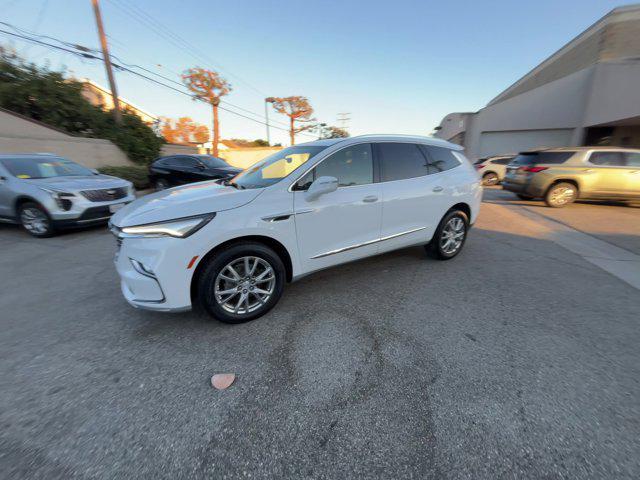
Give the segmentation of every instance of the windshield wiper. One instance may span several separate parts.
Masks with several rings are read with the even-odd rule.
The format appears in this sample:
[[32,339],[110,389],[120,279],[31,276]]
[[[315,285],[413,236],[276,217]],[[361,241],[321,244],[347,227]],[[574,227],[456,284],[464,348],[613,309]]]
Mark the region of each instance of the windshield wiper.
[[221,183],[226,186],[231,186],[237,189],[244,189],[245,187],[238,184],[230,180],[225,180]]

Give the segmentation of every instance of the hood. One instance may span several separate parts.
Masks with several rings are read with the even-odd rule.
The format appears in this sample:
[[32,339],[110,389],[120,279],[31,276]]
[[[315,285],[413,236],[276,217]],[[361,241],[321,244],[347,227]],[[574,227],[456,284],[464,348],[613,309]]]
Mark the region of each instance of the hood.
[[182,186],[160,191],[138,199],[117,211],[111,219],[111,223],[118,227],[123,227],[164,221],[237,208],[249,203],[262,193],[262,189],[239,190],[233,187],[220,185],[214,181],[207,181]]
[[107,189],[127,186],[131,183],[119,178],[106,175],[90,175],[88,176],[66,176],[35,179],[25,179],[24,181],[39,187],[50,188],[57,190],[72,192],[86,190]]

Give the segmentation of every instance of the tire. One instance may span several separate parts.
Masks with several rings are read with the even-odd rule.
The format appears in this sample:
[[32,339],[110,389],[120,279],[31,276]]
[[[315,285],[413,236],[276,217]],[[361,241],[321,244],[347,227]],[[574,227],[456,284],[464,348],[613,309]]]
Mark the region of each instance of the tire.
[[561,208],[566,206],[575,201],[578,195],[578,189],[574,184],[566,182],[559,182],[559,183],[552,185],[547,191],[544,199],[547,206],[554,208]]
[[46,210],[40,205],[34,202],[27,202],[20,205],[18,209],[18,217],[21,225],[31,235],[38,238],[45,238],[55,236],[55,229],[51,218]]
[[497,174],[493,172],[489,172],[485,174],[484,174],[482,178],[482,184],[485,186],[491,186],[498,185],[500,181],[499,182],[499,178]]
[[527,201],[532,200],[535,198],[532,196],[520,194],[516,194],[517,197],[522,200]]
[[[469,218],[463,211],[457,210],[450,210],[442,219],[437,228],[431,241],[425,247],[426,252],[430,257],[441,260],[450,260],[459,254],[463,247],[466,240],[469,228]],[[459,243],[451,250],[447,247],[446,238],[451,238],[451,231],[455,234],[463,233]],[[455,228],[453,224],[460,225],[460,228]]]
[[158,191],[164,190],[171,187],[168,181],[164,179],[157,179],[154,184],[155,190]]
[[[286,279],[285,267],[279,256],[270,248],[260,243],[249,242],[233,244],[216,254],[206,266],[199,277],[197,288],[199,301],[208,314],[221,322],[233,324],[243,323],[261,317],[274,307],[281,297]],[[249,273],[245,269],[245,259],[249,259]],[[270,293],[255,293],[254,289]],[[216,292],[229,292],[222,295]],[[236,275],[230,269],[230,265]]]

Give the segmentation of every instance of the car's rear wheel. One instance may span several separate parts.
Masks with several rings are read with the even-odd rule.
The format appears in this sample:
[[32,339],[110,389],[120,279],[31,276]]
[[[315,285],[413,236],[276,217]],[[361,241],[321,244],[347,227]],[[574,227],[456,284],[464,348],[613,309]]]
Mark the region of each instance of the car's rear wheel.
[[241,323],[255,319],[263,315],[275,306],[282,294],[286,277],[286,272],[282,260],[273,250],[260,243],[238,243],[227,248],[216,254],[200,275],[198,286],[198,296],[203,307],[211,316],[225,323]]
[[28,202],[20,205],[18,211],[20,222],[24,229],[34,237],[43,238],[54,236],[55,232],[52,221],[46,210],[38,204],[33,202]]
[[555,208],[561,208],[572,203],[576,200],[578,193],[578,189],[574,184],[566,182],[560,182],[550,187],[545,196],[545,202],[547,206]]
[[489,172],[485,174],[484,174],[482,178],[482,184],[486,186],[490,186],[497,185],[499,182],[499,178],[497,174],[493,172]]
[[155,190],[157,191],[164,190],[171,187],[168,181],[164,179],[157,179],[154,184]]
[[466,240],[469,226],[469,219],[465,212],[458,210],[452,210],[445,215],[438,226],[434,235],[430,243],[425,248],[430,257],[442,260],[448,260],[458,255],[462,249]]

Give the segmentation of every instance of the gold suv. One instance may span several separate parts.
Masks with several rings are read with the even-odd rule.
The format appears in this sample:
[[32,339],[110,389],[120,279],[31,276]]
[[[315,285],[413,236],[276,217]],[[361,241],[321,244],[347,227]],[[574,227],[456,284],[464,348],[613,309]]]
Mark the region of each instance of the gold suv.
[[522,199],[543,198],[548,206],[557,208],[566,206],[577,199],[610,200],[640,200],[640,149],[633,149],[610,147],[566,147],[522,152],[509,164],[502,185],[504,189],[514,192]]

